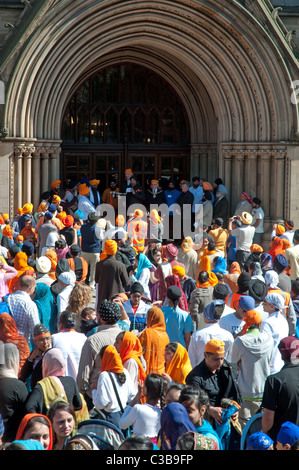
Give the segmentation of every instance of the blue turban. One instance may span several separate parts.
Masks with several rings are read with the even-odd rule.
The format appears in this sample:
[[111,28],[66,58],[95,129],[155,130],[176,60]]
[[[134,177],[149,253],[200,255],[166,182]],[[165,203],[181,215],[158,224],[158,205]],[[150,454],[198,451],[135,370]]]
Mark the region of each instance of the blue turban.
[[287,444],[292,445],[295,441],[299,439],[299,426],[298,426],[291,422],[287,421],[288,422],[283,423],[278,433],[277,438],[277,442],[281,443],[283,445]]
[[268,450],[271,445],[273,444],[273,440],[267,435],[261,432],[255,432],[255,433],[249,436],[247,440],[247,444],[246,449],[249,450]]
[[214,315],[215,313],[215,306],[218,305],[224,305],[225,303],[225,301],[223,300],[218,299],[214,300],[204,308],[203,313],[204,317],[208,320],[214,322],[216,322],[220,319],[215,319]]
[[253,297],[244,295],[245,296],[240,297],[239,302],[239,306],[243,309],[247,311],[252,310],[255,308],[255,301]]

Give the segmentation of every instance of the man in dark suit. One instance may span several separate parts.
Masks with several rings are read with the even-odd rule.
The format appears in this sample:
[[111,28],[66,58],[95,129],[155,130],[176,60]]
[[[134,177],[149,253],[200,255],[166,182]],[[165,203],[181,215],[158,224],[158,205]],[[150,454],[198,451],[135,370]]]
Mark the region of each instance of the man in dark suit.
[[226,187],[224,185],[220,184],[217,191],[216,195],[216,199],[214,203],[213,216],[214,221],[215,219],[219,218],[223,219],[223,228],[227,228],[228,221],[229,217],[229,202],[227,198],[228,191]]

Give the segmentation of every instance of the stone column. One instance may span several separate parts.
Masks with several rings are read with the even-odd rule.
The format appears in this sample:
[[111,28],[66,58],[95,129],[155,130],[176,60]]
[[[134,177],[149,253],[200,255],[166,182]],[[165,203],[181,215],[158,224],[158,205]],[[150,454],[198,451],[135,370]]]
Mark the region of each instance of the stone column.
[[32,188],[32,202],[36,210],[40,202],[41,190],[41,149],[38,147],[36,147],[35,150],[32,155],[32,183],[33,181]]
[[199,170],[200,174],[199,173],[200,178],[203,178],[208,179],[208,149],[206,146],[202,146],[200,150],[200,166]]
[[22,173],[23,175],[22,166],[22,159],[23,159],[22,155],[23,149],[22,145],[15,145],[14,150],[14,159],[15,177],[14,184],[15,190],[14,194],[15,200],[15,206],[20,207],[24,206],[23,205],[23,201],[22,197],[23,193],[23,182]]
[[32,174],[32,154],[34,151],[34,147],[33,145],[29,145],[24,148],[23,153],[23,168],[24,172],[23,185],[23,198],[26,204],[27,203],[32,202],[32,191],[33,187]]
[[41,193],[49,190],[49,155],[48,151],[49,150],[44,147],[42,147],[41,152]]
[[200,145],[198,144],[191,144],[190,153],[190,180],[191,180],[193,176],[199,176],[200,170],[200,155],[199,157],[200,151]]
[[232,163],[232,170],[231,193],[232,191],[231,200],[231,212],[233,213],[235,208],[237,204],[240,199],[240,195],[244,188],[244,156],[243,152],[239,150],[232,151],[233,158]]

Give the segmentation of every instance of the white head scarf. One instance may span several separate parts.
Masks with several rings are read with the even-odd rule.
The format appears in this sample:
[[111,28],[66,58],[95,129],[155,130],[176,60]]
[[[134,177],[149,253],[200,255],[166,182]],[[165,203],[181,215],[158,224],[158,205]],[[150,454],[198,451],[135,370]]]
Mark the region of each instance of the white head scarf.
[[269,288],[274,289],[278,286],[279,281],[279,277],[277,273],[273,270],[267,270],[265,274],[265,283]]
[[20,358],[19,357],[19,351],[16,345],[12,343],[4,343],[0,342],[0,378],[18,378],[19,362]]
[[276,307],[276,311],[281,311],[286,308],[285,301],[284,303],[284,299],[281,294],[275,293],[269,293],[265,298],[265,300],[270,304]]

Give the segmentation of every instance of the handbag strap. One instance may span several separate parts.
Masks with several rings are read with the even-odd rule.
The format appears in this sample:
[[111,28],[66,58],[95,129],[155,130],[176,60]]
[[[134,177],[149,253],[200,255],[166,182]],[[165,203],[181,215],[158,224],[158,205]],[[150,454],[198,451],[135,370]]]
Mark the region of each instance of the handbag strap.
[[124,410],[118,393],[115,382],[114,381],[112,374],[109,370],[108,373],[110,378],[115,392],[118,402],[119,405],[122,413],[124,412]]

